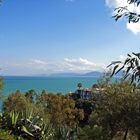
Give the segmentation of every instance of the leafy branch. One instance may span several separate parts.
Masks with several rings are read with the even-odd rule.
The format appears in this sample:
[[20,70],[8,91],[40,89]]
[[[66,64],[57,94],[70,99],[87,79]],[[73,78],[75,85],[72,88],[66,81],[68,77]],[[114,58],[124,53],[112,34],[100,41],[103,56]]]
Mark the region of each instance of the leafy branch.
[[[116,74],[121,71],[124,71],[124,75],[123,78],[125,79],[129,77],[131,78],[131,82],[132,84],[135,80],[135,82],[139,82],[140,80],[140,53],[133,53],[131,54],[132,55],[128,54],[127,57],[124,62],[120,61],[116,61],[111,63],[108,67],[112,66],[113,65],[112,73],[111,76],[115,75]],[[136,23],[140,21],[140,14],[137,13],[139,12],[133,12],[129,11],[127,6],[123,7],[118,7],[114,9],[114,13],[113,18],[117,21],[121,18],[125,17],[126,19],[127,17],[128,22]],[[128,4],[134,4],[134,6],[138,7],[140,4],[140,0],[127,0]]]
[[125,60],[124,62],[120,61],[117,61],[113,62],[109,65],[106,67],[110,67],[113,66],[112,73],[111,72],[111,77],[116,74],[120,72],[120,71],[124,71],[124,75],[123,78],[125,79],[129,77],[131,78],[131,83],[135,82],[133,81],[139,82],[140,80],[140,53],[133,53],[130,55],[131,54],[126,55],[128,56]]
[[[123,17],[126,17],[129,23],[131,22],[135,23],[139,22],[140,18],[140,14],[136,13],[138,12],[133,12],[129,11],[127,6],[123,7],[118,7],[114,9],[114,13],[113,17],[117,22],[118,20],[119,19]],[[127,0],[128,4],[133,4],[138,7],[140,4],[140,0]]]

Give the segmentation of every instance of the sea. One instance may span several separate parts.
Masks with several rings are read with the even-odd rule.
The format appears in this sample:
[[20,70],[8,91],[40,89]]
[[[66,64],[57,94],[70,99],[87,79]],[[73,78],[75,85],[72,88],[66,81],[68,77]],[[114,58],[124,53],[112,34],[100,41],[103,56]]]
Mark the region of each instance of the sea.
[[95,77],[42,77],[24,76],[5,76],[4,79],[4,87],[2,93],[6,96],[7,96],[12,93],[13,93],[17,90],[19,90],[23,93],[24,93],[32,89],[39,93],[43,90],[46,90],[46,92],[51,93],[59,93],[66,94],[70,92],[74,92],[77,88],[77,84],[81,82],[84,88],[88,88],[92,87],[93,84],[97,83],[97,82],[99,78]]

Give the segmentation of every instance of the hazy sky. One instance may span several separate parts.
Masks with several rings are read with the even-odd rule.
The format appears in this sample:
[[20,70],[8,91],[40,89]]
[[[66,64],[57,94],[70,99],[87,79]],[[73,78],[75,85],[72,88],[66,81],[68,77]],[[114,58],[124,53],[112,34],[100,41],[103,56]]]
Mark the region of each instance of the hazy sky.
[[134,25],[130,24],[126,24],[126,20],[120,20],[119,22],[115,22],[112,18],[112,12],[114,7],[118,6],[123,5],[125,0],[56,0],[4,0],[0,8],[0,62],[1,74],[15,75],[38,74],[47,74],[55,72],[83,72],[95,70],[101,70],[105,68],[111,61],[118,59],[122,59],[127,53],[136,52],[140,52],[140,24]]

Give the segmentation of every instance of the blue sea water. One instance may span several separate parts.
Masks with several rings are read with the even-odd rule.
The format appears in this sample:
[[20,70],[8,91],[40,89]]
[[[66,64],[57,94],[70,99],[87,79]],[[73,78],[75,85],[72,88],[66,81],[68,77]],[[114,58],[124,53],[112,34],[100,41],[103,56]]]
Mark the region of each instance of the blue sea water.
[[31,89],[33,89],[37,92],[41,92],[42,90],[46,90],[47,92],[60,93],[67,94],[65,93],[73,92],[75,91],[77,87],[77,83],[82,83],[83,87],[88,88],[89,88],[94,84],[96,83],[98,79],[94,77],[34,77],[16,76],[7,76],[5,77],[4,78],[4,88],[3,92],[5,96],[10,94],[11,93],[16,92],[14,91],[19,90],[24,93]]

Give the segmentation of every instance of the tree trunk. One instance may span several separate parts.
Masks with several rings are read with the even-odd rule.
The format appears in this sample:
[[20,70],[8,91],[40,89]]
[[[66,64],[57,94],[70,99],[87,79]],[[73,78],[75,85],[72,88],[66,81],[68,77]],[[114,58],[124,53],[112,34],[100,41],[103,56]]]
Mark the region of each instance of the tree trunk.
[[140,132],[138,135],[138,140],[140,140]]
[[126,140],[127,139],[128,129],[126,129],[125,134],[123,140]]

